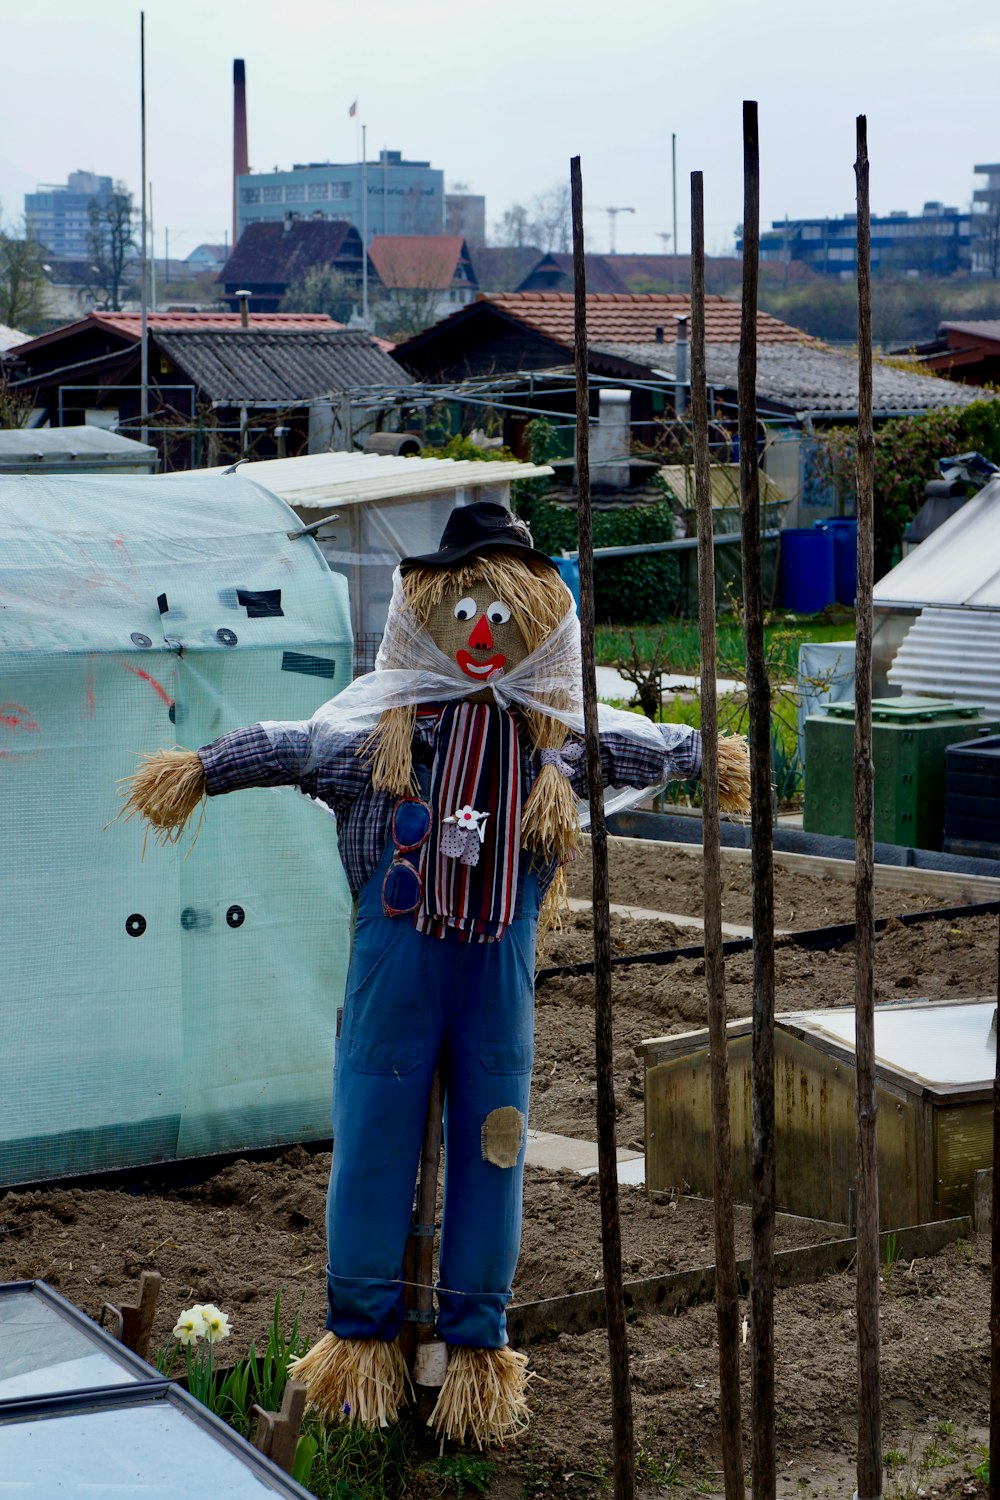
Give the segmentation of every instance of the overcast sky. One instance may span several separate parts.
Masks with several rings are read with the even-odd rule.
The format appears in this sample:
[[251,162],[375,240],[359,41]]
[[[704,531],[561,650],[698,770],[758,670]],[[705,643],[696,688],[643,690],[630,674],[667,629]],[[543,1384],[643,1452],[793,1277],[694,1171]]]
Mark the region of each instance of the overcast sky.
[[[677,136],[679,242],[687,250],[689,172],[705,171],[708,250],[725,254],[742,214],[741,100],[755,98],[760,109],[762,221],[852,211],[856,114],[868,114],[873,212],[919,211],[926,199],[969,207],[975,163],[1000,161],[1000,7],[992,0],[840,0],[835,6],[768,0],[353,0],[146,0],[149,177],[153,182],[157,254],[169,227],[171,254],[185,255],[201,240],[221,241],[231,215],[232,59],[247,61],[250,166],[262,170],[306,160],[357,160],[358,139],[347,110],[357,97],[371,156],[385,146],[425,160],[487,197],[487,221],[567,177],[570,155],[582,156],[589,250],[608,249],[608,206],[634,207],[616,220],[619,251],[660,251],[671,226],[671,133]],[[0,202],[7,221],[21,217],[24,192],[80,167],[115,176],[139,193],[139,6],[130,0],[2,0],[3,79],[0,88]]]

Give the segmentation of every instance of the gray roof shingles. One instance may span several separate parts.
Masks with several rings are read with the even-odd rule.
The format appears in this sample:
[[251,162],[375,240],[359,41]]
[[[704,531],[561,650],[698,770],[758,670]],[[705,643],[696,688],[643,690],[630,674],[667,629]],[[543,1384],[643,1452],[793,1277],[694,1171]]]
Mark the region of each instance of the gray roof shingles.
[[235,404],[258,401],[291,404],[353,388],[383,385],[398,386],[411,384],[408,374],[365,332],[334,329],[279,330],[251,328],[242,330],[155,333],[155,342],[208,400]]
[[[798,413],[854,413],[858,406],[858,363],[854,355],[805,344],[757,345],[757,397],[784,405]],[[875,411],[907,412],[961,406],[995,396],[991,391],[900,369],[876,361],[873,371],[873,395]],[[675,345],[600,343],[591,347],[674,374]],[[738,383],[738,344],[711,344],[706,347],[707,378],[712,385],[736,388]]]

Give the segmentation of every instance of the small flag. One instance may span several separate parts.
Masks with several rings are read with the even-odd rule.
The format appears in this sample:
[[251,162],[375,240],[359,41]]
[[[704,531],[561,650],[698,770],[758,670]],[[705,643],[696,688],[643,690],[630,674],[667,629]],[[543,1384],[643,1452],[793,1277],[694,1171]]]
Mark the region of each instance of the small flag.
[[357,110],[358,100],[356,99],[352,103],[349,110],[349,117],[351,118],[355,117]]

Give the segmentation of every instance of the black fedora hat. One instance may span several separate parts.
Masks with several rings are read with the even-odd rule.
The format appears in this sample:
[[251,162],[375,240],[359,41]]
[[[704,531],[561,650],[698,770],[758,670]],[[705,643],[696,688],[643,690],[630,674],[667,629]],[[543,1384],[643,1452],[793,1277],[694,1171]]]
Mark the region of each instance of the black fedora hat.
[[506,507],[494,502],[481,501],[457,507],[450,514],[441,537],[439,550],[429,554],[402,558],[400,568],[403,573],[414,567],[446,568],[466,557],[492,550],[508,550],[533,558],[558,572],[557,564],[546,554],[534,548],[529,528]]

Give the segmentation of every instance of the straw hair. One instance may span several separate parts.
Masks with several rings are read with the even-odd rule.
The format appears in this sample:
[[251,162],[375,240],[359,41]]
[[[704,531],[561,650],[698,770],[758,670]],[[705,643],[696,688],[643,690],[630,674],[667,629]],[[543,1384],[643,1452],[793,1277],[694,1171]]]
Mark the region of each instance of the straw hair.
[[[136,771],[121,781],[123,805],[118,815],[125,823],[138,815],[145,821],[147,837],[151,835],[161,845],[178,841],[194,812],[201,806],[203,816],[206,785],[203,763],[195,752],[182,749],[163,749],[143,756]],[[194,837],[200,832],[200,819]]]
[[[529,653],[535,651],[551,634],[572,607],[571,595],[551,568],[518,554],[484,553],[452,569],[415,567],[402,578],[405,600],[420,624],[425,626],[433,609],[453,588],[463,592],[482,583],[508,605]],[[543,767],[524,804],[520,837],[524,848],[550,858],[567,859],[579,843],[579,821],[576,798],[568,779],[552,766]],[[413,788],[412,737],[415,709],[411,706],[386,710],[360,752],[371,765],[373,788],[396,797],[409,795]],[[560,749],[569,731],[559,720],[533,710],[524,714],[534,749]],[[566,708],[570,695],[555,694],[552,707]]]
[[748,744],[742,736],[728,735],[718,738],[719,793],[720,811],[732,813],[748,813],[750,806],[750,761]]
[[529,1422],[527,1357],[506,1347],[498,1349],[477,1349],[452,1345],[447,1373],[428,1423],[440,1439],[463,1443],[467,1431],[479,1449],[506,1442],[525,1429]]
[[404,1359],[398,1343],[372,1339],[342,1339],[329,1331],[303,1356],[290,1362],[290,1376],[306,1385],[308,1403],[329,1423],[352,1421],[369,1431],[396,1422],[412,1388]]

